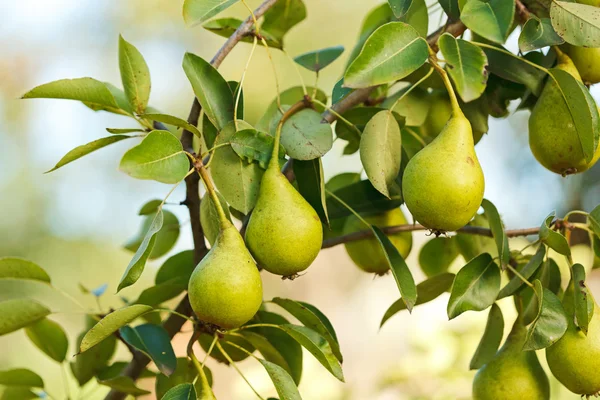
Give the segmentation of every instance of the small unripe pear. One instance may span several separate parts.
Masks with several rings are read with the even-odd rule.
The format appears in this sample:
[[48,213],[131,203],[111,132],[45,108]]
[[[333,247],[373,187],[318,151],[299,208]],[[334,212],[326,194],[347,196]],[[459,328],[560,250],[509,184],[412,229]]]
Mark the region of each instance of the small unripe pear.
[[[348,254],[356,265],[365,272],[374,273],[380,275],[384,274],[389,271],[389,265],[378,241],[374,238],[369,238],[347,243],[346,242],[345,247]],[[396,208],[383,213],[362,217],[370,224],[382,228],[389,226],[400,225],[408,223],[400,208]],[[403,258],[407,258],[412,246],[412,236],[411,232],[399,232],[393,234],[387,235],[391,242],[396,247]],[[361,221],[356,216],[352,215],[347,218],[343,230],[343,234],[347,234],[367,229],[369,228]]]
[[193,310],[201,321],[210,323],[224,329],[230,329],[239,327],[251,319],[258,310],[262,302],[262,281],[258,270],[239,233],[231,223],[223,217],[221,230],[214,245],[209,252],[194,270],[190,278],[188,289],[189,300]]
[[505,343],[492,360],[481,368],[477,373],[473,382],[473,400],[550,400],[550,388],[548,379],[534,351],[523,351],[526,335],[526,329],[521,319],[517,319],[514,326]]

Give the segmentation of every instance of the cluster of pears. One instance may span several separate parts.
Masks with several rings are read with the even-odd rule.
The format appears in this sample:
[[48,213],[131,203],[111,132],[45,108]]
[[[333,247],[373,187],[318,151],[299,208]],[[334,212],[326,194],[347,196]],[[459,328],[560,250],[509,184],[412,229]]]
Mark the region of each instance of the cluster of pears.
[[[377,239],[373,238],[368,238],[352,242],[345,243],[345,247],[348,254],[356,265],[362,270],[369,273],[374,273],[378,275],[383,275],[389,271],[389,265],[385,255]],[[367,215],[362,218],[370,224],[382,228],[397,225],[406,224],[407,220],[399,207],[385,212],[372,215]],[[404,259],[407,257],[412,247],[412,236],[411,232],[400,232],[388,235],[388,237],[392,243],[397,249]],[[360,231],[366,228],[363,222],[357,217],[353,215],[347,218],[344,224],[343,230],[343,234],[348,234]]]
[[450,117],[434,140],[410,159],[403,173],[403,198],[415,220],[431,230],[440,232],[457,230],[467,224],[477,212],[483,198],[485,184],[482,170],[475,152],[473,135],[470,123],[461,110],[445,71],[438,69],[446,84],[452,108]]
[[[593,159],[588,163],[585,158],[579,142],[579,137],[573,119],[559,87],[553,79],[549,78],[541,94],[532,111],[529,121],[529,142],[532,152],[539,163],[549,170],[564,176],[585,171],[594,165],[600,156],[600,145],[596,149]],[[561,51],[557,50],[557,68],[567,72],[580,81],[582,80],[579,72],[572,59]]]

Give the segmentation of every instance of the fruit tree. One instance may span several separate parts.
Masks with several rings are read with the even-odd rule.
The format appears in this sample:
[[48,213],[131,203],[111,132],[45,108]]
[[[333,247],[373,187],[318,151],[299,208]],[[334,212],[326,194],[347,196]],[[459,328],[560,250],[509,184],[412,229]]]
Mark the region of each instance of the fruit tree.
[[[264,367],[280,400],[300,400],[303,356],[315,358],[326,372],[344,382],[343,355],[334,326],[320,308],[300,298],[263,297],[263,279],[268,273],[289,280],[302,279],[322,249],[343,244],[355,265],[369,275],[386,275],[397,284],[398,300],[382,313],[381,325],[398,314],[449,293],[446,312],[451,320],[466,312],[486,312],[489,318],[469,367],[476,371],[471,394],[475,400],[551,399],[549,373],[571,392],[585,397],[600,396],[600,311],[586,280],[594,266],[573,262],[573,236],[600,256],[600,205],[591,211],[573,210],[561,216],[550,210],[539,226],[506,230],[498,208],[484,196],[486,180],[474,146],[487,138],[489,118],[504,118],[517,107],[528,115],[529,148],[540,165],[565,180],[591,169],[600,157],[600,112],[589,88],[600,81],[600,0],[388,0],[366,14],[354,48],[326,47],[290,58],[289,68],[312,70],[316,83],[308,87],[299,72],[299,86],[281,91],[276,68],[263,74],[277,86],[276,96],[257,122],[244,119],[244,103],[251,101],[252,93],[244,93],[246,73],[255,53],[286,52],[285,34],[310,14],[302,0],[266,0],[253,10],[245,0],[184,0],[182,22],[227,38],[211,61],[191,53],[182,54],[182,68],[195,95],[188,117],[164,113],[150,105],[151,73],[142,53],[122,36],[117,39],[121,87],[89,77],[59,80],[41,84],[25,93],[23,99],[53,98],[79,101],[92,110],[116,114],[136,121],[137,128],[106,128],[110,135],[69,150],[48,173],[119,141],[136,142],[122,157],[118,169],[132,178],[165,183],[164,198],[148,200],[138,212],[145,218],[140,237],[126,246],[133,253],[115,291],[138,285],[148,260],[169,256],[156,273],[155,284],[117,309],[84,310],[87,327],[77,338],[77,353],[66,372],[80,384],[79,398],[85,398],[85,385],[94,379],[105,389],[107,400],[150,394],[136,382],[143,378],[154,379],[156,399],[215,399],[211,381],[220,379],[204,364],[211,358],[235,368],[243,359]],[[22,329],[34,345],[52,360],[64,364],[69,344],[64,328],[52,319],[57,309],[23,286],[33,280],[45,290],[57,290],[43,267],[19,257],[0,258],[0,278],[10,290],[0,297],[0,336]],[[28,399],[47,396],[42,379],[30,369],[0,370],[0,384],[6,386],[3,399]],[[322,160],[337,139],[345,142],[344,155],[359,153],[363,174],[346,172],[325,181]],[[218,68],[236,45],[250,46],[250,55],[235,81],[227,81]],[[170,206],[187,207],[193,239],[192,250],[170,254],[181,227]],[[329,94],[317,84],[320,70],[338,65],[340,79]],[[405,261],[413,248],[413,231],[431,233],[414,266]],[[516,315],[508,337],[504,337],[504,298],[509,298]],[[224,18],[222,12],[238,1],[247,8],[247,19]],[[178,335],[187,339],[187,356],[177,358],[171,341]],[[530,237],[526,248],[510,248],[509,237]],[[114,358],[116,346],[125,346],[132,353],[128,360]],[[185,185],[186,199],[174,202],[172,194],[179,185]],[[448,268],[459,256],[467,260],[455,274]],[[505,47],[509,35],[518,39],[518,52]],[[84,292],[99,299],[105,286]],[[433,9],[443,17],[437,24],[428,18]],[[258,399],[266,399],[239,371]],[[418,268],[426,278],[417,283],[413,275]],[[544,368],[538,357],[546,357],[549,369]],[[342,54],[347,62],[331,65]]]

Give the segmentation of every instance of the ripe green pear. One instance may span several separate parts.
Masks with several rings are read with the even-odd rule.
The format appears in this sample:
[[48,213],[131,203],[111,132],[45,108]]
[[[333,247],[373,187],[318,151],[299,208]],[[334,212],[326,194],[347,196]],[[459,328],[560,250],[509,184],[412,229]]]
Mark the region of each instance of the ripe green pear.
[[405,203],[415,219],[427,228],[437,231],[454,231],[466,225],[476,213],[482,201],[485,187],[484,176],[474,149],[474,143],[470,123],[457,106],[452,116],[440,133],[432,142],[410,159],[404,171],[402,186]]
[[[378,241],[374,237],[362,240],[346,243],[345,247],[348,254],[356,265],[361,269],[366,272],[382,275],[389,271],[389,266],[385,255],[382,250]],[[363,217],[367,222],[380,228],[390,226],[406,224],[407,220],[399,207],[385,212],[374,215]],[[388,237],[392,243],[397,249],[404,259],[407,257],[412,247],[412,236],[411,232],[400,232],[388,235]],[[367,229],[369,228],[361,221],[355,215],[348,217],[344,225],[343,234],[347,234]]]
[[565,310],[570,317],[568,319],[569,323],[567,331],[561,339],[553,345],[546,349],[546,357],[552,374],[568,389],[577,394],[590,396],[600,394],[600,308],[596,302],[593,317],[589,323],[587,337],[574,323],[572,300],[572,284],[563,299]]
[[[600,156],[600,146],[596,149],[593,160],[586,162],[580,143],[579,138],[574,122],[559,88],[553,79],[549,78],[539,98],[532,111],[529,121],[529,143],[533,154],[540,164],[549,170],[564,176],[585,171],[594,165]],[[558,53],[558,63],[556,67],[569,73],[581,82],[581,77],[571,59],[563,53]]]
[[492,360],[481,368],[477,373],[473,382],[473,400],[550,400],[550,390],[549,381],[534,351],[522,351],[526,336],[526,328],[520,317],[516,322],[505,343]]
[[246,231],[245,239],[250,251],[260,266],[271,273],[287,277],[291,277],[308,268],[317,256],[321,248],[323,237],[323,232],[321,222],[315,210],[311,206],[296,190],[281,172],[278,163],[271,162],[263,176],[261,183],[258,200],[250,218]]
[[262,302],[262,281],[258,270],[239,233],[231,223],[224,217],[221,221],[221,230],[213,246],[209,252],[194,270],[190,278],[188,289],[189,300],[193,310],[201,321],[210,323],[224,329],[237,328],[251,319],[258,310]]

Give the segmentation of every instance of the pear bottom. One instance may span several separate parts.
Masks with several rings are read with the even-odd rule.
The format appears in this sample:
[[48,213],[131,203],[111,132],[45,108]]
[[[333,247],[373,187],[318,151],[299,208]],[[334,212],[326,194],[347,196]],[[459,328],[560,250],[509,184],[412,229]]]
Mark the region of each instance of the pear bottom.
[[[370,238],[357,241],[346,243],[345,247],[348,254],[356,265],[365,272],[374,273],[381,275],[389,271],[389,266],[385,255],[382,250],[378,241],[374,238]],[[390,226],[406,224],[407,220],[400,208],[398,208],[379,214],[363,217],[367,222],[380,228]],[[404,259],[407,257],[412,247],[412,236],[411,232],[400,232],[388,235],[388,237],[394,246],[395,246]],[[344,226],[343,233],[347,234],[367,229],[364,223],[355,216],[348,217]]]
[[600,308],[596,303],[594,315],[588,327],[588,332],[587,336],[576,327],[573,320],[569,317],[569,326],[563,337],[557,342],[546,350],[546,357],[552,373],[565,387],[576,394],[585,395],[592,395],[600,393]]
[[200,320],[217,326],[224,329],[231,329],[239,327],[251,319],[258,310],[262,302],[262,283],[260,274],[238,231],[229,223],[227,228],[222,229],[214,245],[204,259],[200,262],[191,275],[188,287],[188,296],[192,308]]

